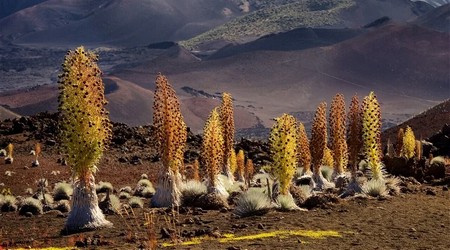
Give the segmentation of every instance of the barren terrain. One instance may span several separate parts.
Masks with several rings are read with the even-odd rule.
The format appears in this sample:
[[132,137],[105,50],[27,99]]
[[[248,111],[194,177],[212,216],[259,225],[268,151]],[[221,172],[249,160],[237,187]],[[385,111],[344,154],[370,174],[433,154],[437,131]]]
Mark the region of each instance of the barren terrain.
[[[31,217],[19,216],[18,212],[0,212],[0,244],[4,247],[41,247],[58,246],[71,248],[75,246],[102,249],[134,249],[148,246],[149,233],[154,233],[159,249],[300,249],[328,249],[332,247],[338,249],[448,249],[450,240],[447,236],[450,231],[450,194],[448,190],[450,180],[448,176],[444,179],[421,184],[410,178],[402,178],[400,195],[380,199],[363,197],[338,198],[330,196],[312,206],[305,205],[309,211],[282,212],[273,210],[264,215],[240,218],[233,214],[233,204],[229,210],[207,210],[191,207],[181,207],[175,212],[169,209],[149,208],[150,199],[144,199],[144,209],[133,209],[133,213],[118,215],[108,215],[107,219],[114,223],[113,228],[65,236],[61,234],[67,214],[54,211]],[[15,145],[14,164],[0,163],[0,190],[8,187],[15,196],[28,196],[25,189],[30,188],[36,191],[38,178],[48,178],[50,192],[56,182],[70,180],[69,168],[59,163],[58,144],[54,144],[55,134],[55,115],[43,115],[36,119],[18,119],[14,123],[7,121],[2,123],[0,141],[3,146],[10,142]],[[115,192],[125,186],[135,187],[142,173],[146,173],[156,187],[156,177],[160,166],[149,126],[132,128],[116,123],[112,145],[99,165],[99,170],[96,177],[96,181],[107,181],[113,184]],[[190,162],[199,151],[199,137],[191,134],[188,138],[189,144],[185,161]],[[255,155],[252,151],[266,148],[263,144],[238,141],[237,148],[245,148],[258,164],[261,153]],[[43,145],[43,152],[40,161],[41,165],[35,169],[30,166],[34,158],[29,152],[39,140]],[[152,214],[155,222],[150,230],[143,214]],[[19,133],[11,133],[20,129],[25,129]],[[10,176],[5,173],[10,170]]]

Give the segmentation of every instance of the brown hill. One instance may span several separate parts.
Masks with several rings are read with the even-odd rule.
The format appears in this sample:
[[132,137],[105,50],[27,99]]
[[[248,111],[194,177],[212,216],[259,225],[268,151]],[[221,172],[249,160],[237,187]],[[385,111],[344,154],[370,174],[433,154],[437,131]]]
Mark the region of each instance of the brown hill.
[[[165,73],[182,101],[185,118],[194,131],[202,130],[202,121],[217,102],[216,98],[222,92],[230,92],[235,99],[235,105],[245,113],[242,117],[241,128],[252,127],[260,123],[267,127],[271,125],[271,119],[284,113],[305,114],[298,117],[303,121],[309,121],[310,117],[309,112],[314,111],[320,101],[329,101],[338,92],[343,93],[349,101],[351,95],[358,93],[361,97],[373,90],[378,94],[386,123],[396,124],[413,115],[419,113],[449,97],[449,78],[450,34],[435,31],[411,24],[404,25],[393,23],[389,23],[383,26],[371,28],[363,34],[330,46],[299,50],[259,50],[265,46],[262,38],[258,47],[252,47],[252,43],[239,53],[224,58],[201,60],[179,46],[172,46],[162,55],[113,67],[105,77],[115,83],[106,97],[110,100],[111,115],[115,121],[125,122],[133,125],[144,124],[151,121],[151,92],[154,88],[153,81],[158,72]],[[46,92],[42,89],[0,98],[0,104],[8,105],[23,115],[56,107],[56,90]],[[292,43],[304,41],[301,36],[290,36],[286,34],[275,34],[270,40],[274,40],[278,36],[283,36]],[[25,104],[17,100],[26,100]]]
[[399,128],[406,128],[406,126],[410,126],[412,128],[417,139],[425,139],[430,137],[443,128],[445,124],[450,124],[450,99],[437,105],[425,111],[402,123],[397,126],[390,128],[383,132],[382,139],[384,143],[390,138],[391,142],[395,142],[396,138]]
[[414,21],[415,24],[419,25],[436,30],[444,32],[450,32],[450,4],[446,4],[446,5],[441,6],[421,16]]
[[[253,112],[268,126],[271,118],[278,116],[285,112],[313,111],[321,100],[329,101],[336,92],[343,92],[348,98],[356,92],[361,96],[373,90],[378,94],[387,117],[394,115],[416,114],[449,97],[448,87],[449,81],[448,75],[450,50],[449,34],[429,30],[418,26],[390,23],[381,27],[375,28],[364,34],[335,45],[304,50],[276,51],[260,50],[251,46],[237,54],[223,58],[214,59],[183,62],[167,57],[155,59],[138,66],[113,72],[115,76],[148,88],[147,80],[159,72],[167,74],[176,88],[180,89],[185,86],[208,93],[213,93],[226,91],[231,92],[236,99],[236,103],[245,107]],[[187,96],[191,94],[178,91],[180,95]],[[295,37],[286,37],[286,39],[292,38],[291,43],[295,43]]]
[[47,0],[32,7],[21,10],[0,20],[0,25],[2,29],[0,38],[10,40],[17,44],[40,44],[40,46],[57,46],[69,47],[81,44],[99,45],[103,44],[129,46],[143,45],[161,41],[186,39],[209,29],[226,21],[230,18],[241,14],[238,6],[231,1],[222,0],[218,1],[196,0],[158,0],[154,1],[124,0],[75,1],[71,0]]
[[2,106],[0,106],[0,120],[11,119],[17,118],[21,116],[20,115]]

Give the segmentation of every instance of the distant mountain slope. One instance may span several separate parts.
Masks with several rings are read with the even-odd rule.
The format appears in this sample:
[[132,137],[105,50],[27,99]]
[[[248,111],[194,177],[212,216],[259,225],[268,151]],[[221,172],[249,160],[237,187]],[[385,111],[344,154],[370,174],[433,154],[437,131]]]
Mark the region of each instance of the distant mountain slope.
[[[286,51],[262,50],[253,49],[250,45],[245,53],[240,53],[225,57],[200,61],[180,61],[175,58],[161,57],[132,68],[116,70],[113,74],[117,77],[148,88],[147,80],[158,72],[165,72],[178,90],[186,86],[209,93],[226,91],[231,92],[236,99],[236,104],[246,107],[262,120],[265,126],[270,125],[270,119],[286,112],[292,113],[314,110],[320,101],[330,101],[332,96],[338,92],[344,93],[347,98],[357,92],[361,97],[374,89],[382,102],[383,112],[402,115],[415,114],[449,97],[449,85],[450,53],[449,34],[433,31],[412,24],[404,25],[392,23],[373,29],[362,35],[328,47],[320,47],[304,50],[290,50]],[[184,96],[190,96],[190,93],[178,92]],[[301,39],[290,41],[302,43]],[[276,34],[273,38],[287,34]]]
[[185,47],[195,49],[205,43],[217,40],[225,40],[238,42],[242,42],[249,38],[254,38],[273,33],[290,30],[301,27],[337,27],[358,28],[377,19],[386,16],[395,21],[405,22],[415,18],[418,14],[422,14],[422,9],[418,8],[417,4],[413,3],[408,0],[391,0],[387,1],[373,0],[331,0],[325,1],[309,0],[307,1],[297,1],[293,2],[289,1],[286,4],[268,7],[250,13],[244,16],[236,18],[224,24],[195,37],[181,43]]
[[0,3],[0,19],[16,12],[31,6],[32,6],[48,0],[1,0]]
[[417,2],[424,2],[429,4],[434,7],[437,7],[450,3],[450,0],[412,0],[410,1]]
[[382,137],[383,141],[387,141],[388,138],[391,138],[391,142],[395,142],[396,138],[399,128],[406,128],[406,126],[410,126],[412,128],[417,139],[425,139],[433,135],[438,131],[442,129],[445,124],[450,124],[450,100],[447,100],[425,111],[402,123],[383,132]]
[[435,9],[417,18],[414,22],[414,23],[425,27],[444,32],[450,32],[450,4],[446,4]]
[[21,116],[16,113],[2,106],[0,106],[0,121],[6,119],[11,119],[16,118]]
[[19,44],[43,44],[69,46],[84,44],[99,45],[103,44],[127,46],[143,45],[168,40],[176,40],[185,39],[205,31],[230,19],[241,14],[239,6],[229,0],[219,0],[215,1],[205,0],[100,0],[93,1],[75,0],[48,0],[30,8],[24,9],[0,20],[0,39],[6,39]]
[[338,43],[361,34],[365,31],[361,29],[331,29],[309,28],[299,28],[290,31],[277,34],[268,35],[260,38],[254,41],[243,44],[230,45],[226,46],[210,56],[208,59],[214,59],[226,57],[242,53],[246,53],[251,51],[266,50],[278,50],[282,51],[301,50],[310,48],[327,46]]

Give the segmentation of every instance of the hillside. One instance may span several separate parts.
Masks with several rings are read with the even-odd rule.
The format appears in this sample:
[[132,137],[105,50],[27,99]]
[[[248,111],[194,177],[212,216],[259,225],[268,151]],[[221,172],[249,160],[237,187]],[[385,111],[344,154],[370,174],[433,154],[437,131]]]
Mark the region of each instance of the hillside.
[[450,4],[446,4],[435,9],[421,16],[414,21],[415,24],[439,31],[446,32],[450,32]]
[[218,1],[198,0],[158,0],[152,1],[130,0],[101,0],[97,1],[67,0],[48,0],[28,8],[23,9],[0,20],[1,31],[0,40],[4,39],[17,44],[31,44],[43,46],[53,46],[72,47],[80,44],[91,45],[107,45],[130,46],[144,45],[161,41],[186,39],[203,32],[232,18],[241,15],[241,10],[233,1],[223,0]]
[[450,100],[447,100],[413,117],[402,123],[383,132],[382,136],[383,142],[386,142],[389,137],[391,141],[395,141],[399,128],[406,128],[406,126],[410,126],[413,130],[416,137],[418,138],[426,139],[435,134],[435,133],[443,128],[445,124],[450,124]]
[[[235,99],[235,105],[241,110],[243,119],[240,129],[262,125],[266,127],[271,126],[271,119],[285,113],[297,114],[299,119],[309,123],[313,111],[321,101],[329,102],[334,95],[339,92],[344,94],[348,101],[355,92],[362,97],[372,90],[377,93],[382,104],[386,126],[392,126],[448,98],[448,76],[450,49],[450,34],[430,30],[411,24],[405,25],[391,22],[381,26],[362,30],[342,30],[302,29],[272,35],[244,45],[236,46],[238,50],[225,53],[225,49],[207,59],[201,60],[182,47],[174,45],[165,50],[150,50],[136,47],[132,53],[147,55],[134,62],[132,55],[124,56],[120,50],[110,52],[105,54],[107,62],[117,54],[124,63],[112,67],[105,73],[105,79],[113,80],[113,87],[107,96],[110,102],[111,116],[113,120],[137,125],[151,122],[151,92],[154,88],[153,80],[158,72],[166,74],[180,97],[185,118],[194,131],[200,131],[203,126],[203,121],[216,102],[215,97],[225,91],[231,93]],[[0,97],[0,104],[7,105],[20,114],[29,114],[44,110],[56,108],[56,89],[38,94],[47,88]],[[330,37],[339,38],[339,33],[343,42],[327,45],[334,42]],[[20,103],[15,100],[31,100],[25,103]],[[201,97],[195,93],[205,93]],[[275,50],[266,50],[271,46]],[[294,44],[290,48],[287,44]]]
[[285,4],[267,7],[236,18],[224,24],[195,37],[180,43],[186,47],[195,50],[204,44],[213,41],[224,40],[241,43],[253,39],[269,34],[286,31],[301,27],[311,27],[315,28],[322,27],[357,28],[361,27],[368,23],[385,16],[399,22],[404,22],[413,19],[429,9],[424,10],[416,3],[412,3],[407,0],[377,1],[379,0],[343,0],[311,1],[289,1]]
[[[384,112],[391,114],[406,116],[423,111],[448,97],[448,85],[449,53],[448,34],[432,31],[413,25],[402,25],[391,23],[384,26],[372,29],[364,34],[334,45],[303,50],[259,50],[250,44],[260,47],[265,47],[263,38],[257,43],[250,43],[248,47],[239,53],[225,57],[214,58],[214,54],[208,60],[183,62],[170,58],[159,58],[128,69],[116,70],[113,74],[119,78],[134,82],[143,87],[147,86],[147,79],[159,72],[165,72],[178,90],[185,86],[209,93],[227,91],[232,93],[238,105],[242,105],[256,114],[266,127],[271,125],[270,119],[286,112],[313,111],[321,100],[330,101],[332,96],[338,92],[344,93],[348,98],[356,92],[361,96],[374,89],[382,101]],[[294,35],[290,41],[285,34],[278,34],[266,39],[269,43],[278,36],[286,36],[286,41],[296,42]],[[178,91],[183,97],[191,94]],[[397,123],[394,118],[393,123]]]

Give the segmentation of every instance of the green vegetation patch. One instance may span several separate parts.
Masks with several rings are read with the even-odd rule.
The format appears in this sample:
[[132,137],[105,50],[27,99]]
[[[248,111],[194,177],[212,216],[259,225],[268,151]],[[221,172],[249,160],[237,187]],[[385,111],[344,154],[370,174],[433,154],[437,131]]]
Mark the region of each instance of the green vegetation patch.
[[303,1],[275,6],[271,5],[243,16],[234,19],[224,24],[188,40],[180,42],[182,46],[193,50],[202,43],[221,39],[231,41],[239,41],[243,38],[248,37],[258,37],[273,33],[287,31],[297,28],[304,27],[316,27],[339,24],[339,15],[342,10],[350,8],[355,4],[354,0],[326,0],[324,1]]

